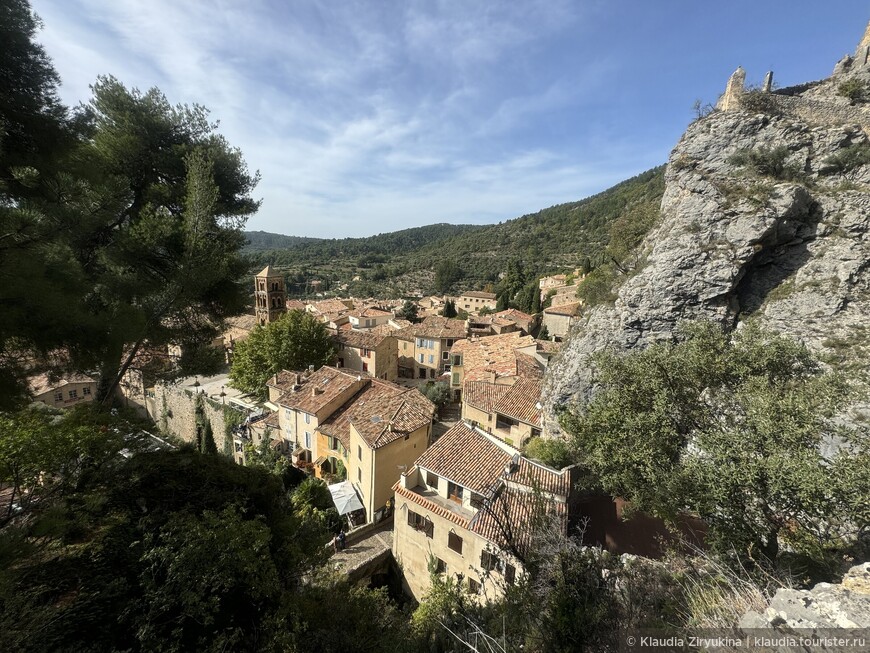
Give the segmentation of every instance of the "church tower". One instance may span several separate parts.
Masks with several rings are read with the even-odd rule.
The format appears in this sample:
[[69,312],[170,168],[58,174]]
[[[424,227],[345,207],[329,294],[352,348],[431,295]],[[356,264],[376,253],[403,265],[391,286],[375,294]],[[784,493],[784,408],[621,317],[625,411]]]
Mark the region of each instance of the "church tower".
[[263,325],[277,320],[286,310],[286,293],[283,275],[273,270],[269,264],[255,277],[255,314],[258,324]]

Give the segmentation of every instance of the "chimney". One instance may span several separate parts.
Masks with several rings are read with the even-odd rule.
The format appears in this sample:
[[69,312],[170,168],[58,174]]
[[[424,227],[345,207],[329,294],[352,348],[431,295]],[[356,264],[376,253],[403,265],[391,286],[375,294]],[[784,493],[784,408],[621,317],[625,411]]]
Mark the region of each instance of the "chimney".
[[309,364],[308,369],[309,374],[313,373],[315,370],[315,369],[314,365],[310,365]]
[[322,389],[317,387],[313,387],[312,390],[312,397],[315,397],[323,393]]

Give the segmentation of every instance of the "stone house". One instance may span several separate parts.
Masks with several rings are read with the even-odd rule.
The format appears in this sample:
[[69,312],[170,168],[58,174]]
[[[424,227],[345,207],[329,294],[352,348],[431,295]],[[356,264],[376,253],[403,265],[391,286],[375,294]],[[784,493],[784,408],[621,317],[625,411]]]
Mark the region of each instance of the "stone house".
[[462,418],[510,445],[521,447],[530,439],[541,435],[541,408],[540,399],[542,383],[541,379],[525,378],[514,378],[512,384],[483,381],[466,381],[462,410]]
[[397,346],[397,339],[391,334],[391,330],[387,329],[367,331],[359,331],[352,329],[339,329],[333,337],[337,350],[339,367],[349,370],[360,372],[381,379],[393,381],[398,377]]
[[374,307],[367,307],[362,309],[353,311],[348,314],[348,319],[352,328],[356,330],[365,330],[370,329],[387,324],[393,316],[393,313]]
[[527,365],[531,362],[519,352],[525,348],[535,349],[536,345],[535,340],[530,336],[524,336],[518,331],[478,338],[473,337],[456,342],[450,351],[451,376],[450,386],[456,400],[461,400],[463,387],[466,380],[486,380],[491,382],[510,383],[524,372],[531,372]]
[[393,553],[403,572],[405,589],[419,601],[430,587],[430,565],[437,573],[452,576],[475,600],[488,601],[499,598],[523,571],[521,560],[530,548],[533,531],[539,526],[556,528],[567,534],[572,485],[572,468],[558,471],[522,457],[518,451],[491,435],[460,421],[426,451],[395,483],[395,510]]
[[35,375],[28,378],[29,391],[34,401],[43,403],[51,407],[64,409],[80,403],[93,401],[96,394],[97,384],[95,380],[89,376],[79,373],[72,373],[55,379],[46,374]]
[[395,333],[398,340],[398,376],[403,378],[434,379],[450,370],[450,350],[457,341],[466,338],[466,326],[465,321],[435,316],[424,318],[421,323],[411,325]]
[[323,367],[316,371],[301,374],[284,371],[269,381],[270,398],[277,407],[279,431],[284,447],[295,463],[319,477],[333,477],[341,474],[342,469],[358,493],[368,521],[384,516],[400,466],[409,467],[428,445],[435,406],[417,390],[329,367]]
[[573,322],[580,314],[582,304],[578,302],[556,306],[551,306],[543,311],[543,318],[542,325],[546,328],[550,338],[561,341],[566,337]]
[[495,311],[497,304],[497,296],[493,293],[478,291],[469,291],[455,298],[455,303],[457,310],[463,310],[469,313],[477,313],[484,308]]

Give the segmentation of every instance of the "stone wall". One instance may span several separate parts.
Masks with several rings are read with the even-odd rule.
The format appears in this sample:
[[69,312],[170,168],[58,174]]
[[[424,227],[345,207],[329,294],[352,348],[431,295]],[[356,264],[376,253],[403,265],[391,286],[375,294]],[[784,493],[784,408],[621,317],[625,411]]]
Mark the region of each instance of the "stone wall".
[[825,126],[834,126],[848,124],[860,124],[866,129],[870,129],[870,109],[810,98],[777,94],[771,94],[770,97],[775,103],[786,115],[814,124]]
[[[185,442],[196,443],[196,395],[188,389],[178,386],[157,384],[154,389],[154,397],[148,399],[150,412],[162,433],[169,435]],[[224,451],[224,440],[226,424],[225,411],[220,403],[211,398],[203,397],[202,402],[205,417],[210,421],[218,451]]]

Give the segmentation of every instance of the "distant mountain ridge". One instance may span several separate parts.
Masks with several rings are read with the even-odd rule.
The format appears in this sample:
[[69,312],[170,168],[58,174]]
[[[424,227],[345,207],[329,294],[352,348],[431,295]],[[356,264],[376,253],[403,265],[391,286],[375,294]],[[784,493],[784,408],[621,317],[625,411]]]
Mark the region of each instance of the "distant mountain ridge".
[[[510,266],[519,267],[528,283],[535,275],[583,267],[595,267],[605,260],[614,225],[620,218],[629,219],[638,208],[649,207],[657,211],[664,191],[664,166],[658,166],[582,200],[557,205],[501,223],[485,225],[456,225],[440,223],[362,238],[328,239],[298,238],[248,231],[250,243],[246,249],[253,269],[268,264],[284,270],[290,284],[307,288],[306,280],[314,278],[327,281],[327,288],[358,295],[405,296],[437,291],[434,270],[446,261],[454,263],[461,271],[452,290],[479,289],[488,283],[496,284]],[[281,246],[269,247],[270,242]]]

